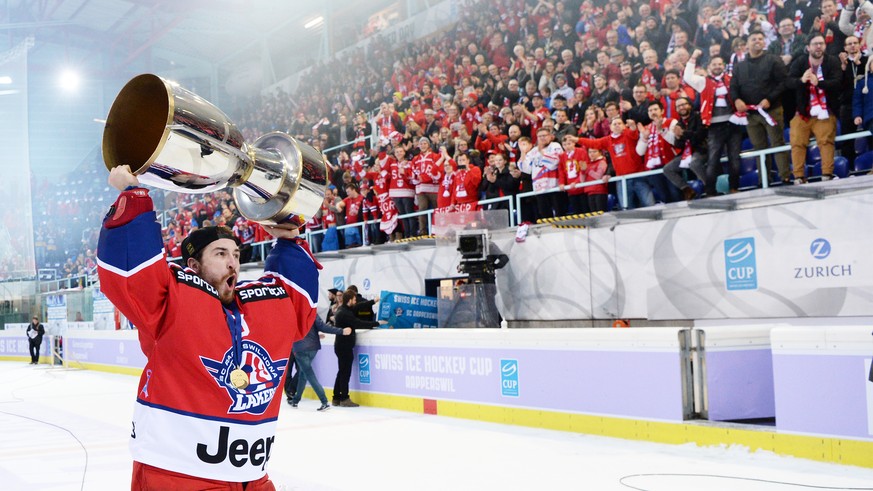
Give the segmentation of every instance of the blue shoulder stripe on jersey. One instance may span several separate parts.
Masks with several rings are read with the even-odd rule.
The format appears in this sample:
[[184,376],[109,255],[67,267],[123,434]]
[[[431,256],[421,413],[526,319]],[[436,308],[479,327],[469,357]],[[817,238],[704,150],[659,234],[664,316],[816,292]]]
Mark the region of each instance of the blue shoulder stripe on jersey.
[[102,228],[100,232],[98,247],[98,260],[105,265],[120,271],[129,272],[141,265],[152,260],[163,252],[163,245],[160,230],[154,211],[149,211],[138,216],[128,223],[119,227],[110,229]]
[[313,305],[318,303],[318,271],[313,260],[305,250],[294,241],[279,239],[265,261],[264,273],[275,272],[295,284],[308,295]]
[[148,402],[141,399],[137,398],[136,402],[143,405],[154,409],[161,410],[184,416],[210,421],[215,421],[241,425],[254,426],[277,421],[277,417],[264,419],[256,421],[247,421],[228,418],[209,416],[173,408]]

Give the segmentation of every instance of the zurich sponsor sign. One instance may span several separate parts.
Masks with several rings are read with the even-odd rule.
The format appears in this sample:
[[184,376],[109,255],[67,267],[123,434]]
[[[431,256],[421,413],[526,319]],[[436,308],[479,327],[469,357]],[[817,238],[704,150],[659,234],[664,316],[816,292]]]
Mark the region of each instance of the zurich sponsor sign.
[[[793,269],[793,278],[799,280],[815,280],[827,278],[853,277],[853,262],[837,263],[832,255],[833,251],[831,243],[827,239],[821,238],[816,238],[809,244],[809,254],[815,261],[795,267]],[[829,257],[832,261],[823,261]]]
[[359,382],[362,384],[370,384],[370,363],[369,354],[359,354],[358,356],[359,378]]
[[725,274],[727,290],[750,290],[757,289],[757,272],[755,246],[754,238],[748,236],[747,238],[729,239],[724,241],[725,265]]
[[816,259],[822,260],[828,257],[831,253],[831,246],[830,242],[826,239],[822,238],[817,238],[811,242],[810,247],[810,254]]
[[501,395],[507,397],[519,397],[519,386],[518,361],[514,359],[501,359],[500,362],[501,386]]

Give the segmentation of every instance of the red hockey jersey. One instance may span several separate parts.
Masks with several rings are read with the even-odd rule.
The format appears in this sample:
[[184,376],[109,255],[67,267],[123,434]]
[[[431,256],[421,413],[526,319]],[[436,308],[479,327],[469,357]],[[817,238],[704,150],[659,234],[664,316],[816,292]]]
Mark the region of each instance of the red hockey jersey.
[[264,476],[274,440],[287,361],[293,342],[303,337],[314,321],[318,287],[317,264],[297,241],[280,239],[266,260],[263,277],[255,281],[240,281],[236,287],[235,303],[242,327],[241,364],[248,377],[249,386],[239,390],[230,382],[230,372],[235,368],[233,343],[225,310],[214,288],[190,270],[167,263],[161,244],[160,229],[152,210],[119,227],[101,229],[98,250],[98,269],[102,291],[137,328],[141,347],[148,360],[140,379],[132,423],[130,446],[135,461],[188,475],[234,482],[254,481]]

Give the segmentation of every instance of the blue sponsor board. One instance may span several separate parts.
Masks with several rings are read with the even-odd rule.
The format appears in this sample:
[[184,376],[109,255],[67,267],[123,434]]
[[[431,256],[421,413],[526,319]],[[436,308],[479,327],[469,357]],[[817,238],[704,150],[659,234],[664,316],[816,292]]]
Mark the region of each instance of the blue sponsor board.
[[337,289],[338,290],[343,291],[345,290],[344,281],[344,276],[335,276],[333,279],[333,288]]
[[729,239],[724,241],[725,263],[725,277],[727,290],[752,290],[757,289],[757,274],[755,244],[754,238],[748,236],[747,238]]
[[358,354],[359,380],[360,384],[370,384],[371,381],[370,376],[370,363],[369,354]]
[[388,320],[388,325],[382,327],[399,328],[438,328],[437,307],[437,299],[433,297],[396,293],[397,292],[382,291],[380,297],[378,320]]
[[501,359],[500,362],[501,388],[501,395],[507,397],[519,397],[519,386],[518,361],[515,359]]

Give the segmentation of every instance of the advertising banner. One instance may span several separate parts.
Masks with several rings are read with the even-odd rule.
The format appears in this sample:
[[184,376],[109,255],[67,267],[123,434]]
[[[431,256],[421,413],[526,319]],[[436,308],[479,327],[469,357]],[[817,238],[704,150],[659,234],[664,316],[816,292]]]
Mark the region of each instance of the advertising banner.
[[51,334],[59,334],[66,330],[67,326],[67,300],[65,295],[46,295],[47,319],[47,331],[51,331]]
[[398,329],[403,328],[438,328],[437,305],[437,299],[433,297],[396,293],[383,290],[380,295],[378,319],[388,321],[387,327]]
[[92,289],[94,329],[109,329],[113,330],[116,328],[114,319],[115,307],[102,292],[97,288]]

